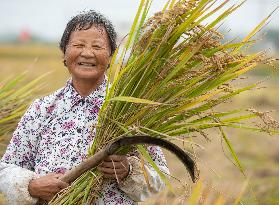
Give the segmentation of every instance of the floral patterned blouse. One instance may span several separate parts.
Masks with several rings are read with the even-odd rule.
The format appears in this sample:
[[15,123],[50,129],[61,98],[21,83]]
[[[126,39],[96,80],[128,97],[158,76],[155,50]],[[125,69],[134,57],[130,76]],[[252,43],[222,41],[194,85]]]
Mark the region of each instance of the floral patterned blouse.
[[[66,86],[50,95],[34,101],[22,118],[1,161],[0,168],[0,192],[4,193],[10,205],[25,204],[35,204],[37,199],[31,197],[28,192],[28,187],[29,181],[38,175],[44,175],[51,172],[64,173],[84,160],[87,156],[87,151],[94,139],[94,131],[91,130],[92,124],[97,124],[98,112],[104,101],[107,81],[105,78],[101,85],[92,93],[88,96],[84,98],[78,94],[71,84],[71,79],[67,82]],[[144,177],[139,160],[135,157],[128,158],[131,165],[131,170],[127,178],[122,182],[118,184],[115,180],[107,181],[104,186],[101,197],[96,202],[96,204],[105,204],[109,205],[124,204],[137,204],[136,201],[143,201],[153,193],[158,192],[164,185],[156,172],[151,167],[146,164],[145,167],[149,176],[149,180],[148,188]],[[153,159],[162,171],[169,173],[165,159],[160,148],[151,146],[149,151]]]

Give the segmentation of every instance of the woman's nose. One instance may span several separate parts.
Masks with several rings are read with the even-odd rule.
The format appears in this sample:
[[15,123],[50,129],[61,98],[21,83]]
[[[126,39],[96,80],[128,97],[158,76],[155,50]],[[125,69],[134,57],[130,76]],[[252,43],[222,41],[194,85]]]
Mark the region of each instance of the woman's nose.
[[81,54],[81,56],[86,57],[88,58],[93,57],[95,56],[94,49],[90,48],[92,47],[85,46],[87,47],[83,47]]

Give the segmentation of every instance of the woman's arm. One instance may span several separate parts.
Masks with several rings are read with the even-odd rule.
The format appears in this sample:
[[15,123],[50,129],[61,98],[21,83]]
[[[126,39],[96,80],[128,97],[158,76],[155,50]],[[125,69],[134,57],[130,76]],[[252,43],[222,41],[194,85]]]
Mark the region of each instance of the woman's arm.
[[21,119],[14,133],[10,143],[7,148],[6,152],[1,160],[0,169],[0,191],[4,193],[9,204],[15,205],[20,204],[36,204],[37,199],[31,197],[28,191],[28,187],[29,183],[35,176],[34,170],[35,160],[36,147],[38,139],[39,121],[40,114],[38,105],[36,100],[28,109],[24,115]]

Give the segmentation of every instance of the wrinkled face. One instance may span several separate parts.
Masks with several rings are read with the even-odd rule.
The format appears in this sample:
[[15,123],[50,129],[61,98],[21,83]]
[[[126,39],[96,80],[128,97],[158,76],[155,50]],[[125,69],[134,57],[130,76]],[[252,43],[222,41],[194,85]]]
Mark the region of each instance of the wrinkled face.
[[92,27],[86,30],[81,30],[73,31],[70,36],[68,44],[64,55],[64,59],[67,67],[73,79],[77,81],[84,80],[90,80],[99,81],[103,79],[106,70],[110,62],[111,58],[111,52],[110,45],[107,33],[103,26],[93,25]]

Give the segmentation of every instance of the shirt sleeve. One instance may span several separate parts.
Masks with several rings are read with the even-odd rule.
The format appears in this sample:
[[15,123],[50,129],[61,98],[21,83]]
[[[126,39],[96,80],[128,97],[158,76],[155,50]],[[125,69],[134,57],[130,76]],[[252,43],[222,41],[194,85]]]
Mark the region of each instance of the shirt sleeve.
[[[154,170],[152,166],[147,163],[142,163],[138,157],[134,156],[129,156],[128,160],[130,164],[130,172],[126,179],[125,179],[119,183],[119,188],[124,192],[132,199],[137,202],[145,201],[152,195],[157,193],[163,189],[165,185],[158,173]],[[151,146],[147,148],[151,157],[158,167],[164,174],[169,175],[169,170],[163,153],[160,147],[155,146]]]
[[38,200],[38,199],[31,197],[28,191],[28,187],[30,180],[34,178],[35,177],[35,173],[29,170],[13,164],[9,164],[1,162],[0,163],[0,191],[4,194],[7,201],[8,205],[35,205]]
[[36,204],[37,199],[31,197],[28,191],[28,187],[30,180],[35,177],[34,169],[35,161],[35,157],[38,138],[38,132],[40,125],[39,120],[40,114],[38,101],[34,101],[23,116],[18,124],[17,128],[14,132],[11,140],[9,144],[5,153],[0,162],[0,190],[5,196],[7,200],[8,204],[16,205],[23,204]]

